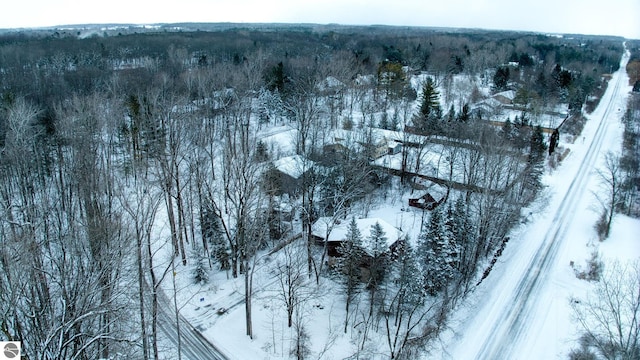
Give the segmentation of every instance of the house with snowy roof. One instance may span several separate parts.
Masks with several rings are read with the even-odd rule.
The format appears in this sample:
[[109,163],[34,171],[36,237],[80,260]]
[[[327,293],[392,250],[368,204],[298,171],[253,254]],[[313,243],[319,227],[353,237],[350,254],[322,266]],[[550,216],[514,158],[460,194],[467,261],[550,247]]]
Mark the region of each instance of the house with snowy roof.
[[[334,219],[327,217],[320,217],[312,226],[312,231],[311,235],[316,244],[323,247],[326,240],[327,246],[327,252],[330,258],[335,258],[340,256],[338,249],[343,242],[347,241],[347,237],[350,221],[344,220],[334,224]],[[365,218],[363,219],[356,219],[356,223],[362,237],[362,249],[365,256],[370,258],[374,256],[374,250],[370,241],[372,227],[378,222],[385,234],[386,240],[386,246],[385,255],[393,255],[398,250],[404,240],[405,234],[399,229],[380,218]]]
[[504,91],[494,94],[492,98],[498,101],[500,104],[505,105],[512,105],[514,100],[516,96],[516,91],[512,90],[506,90],[508,91]]
[[315,87],[322,93],[329,94],[336,94],[343,90],[346,87],[344,83],[332,76],[328,76]]
[[273,167],[270,171],[269,177],[272,177],[277,185],[277,194],[284,194],[295,195],[300,191],[304,175],[308,173],[315,165],[314,162],[300,155],[294,155],[281,158],[273,162]]
[[516,95],[516,91],[512,90],[509,90],[497,93],[488,98],[471,105],[471,113],[482,118],[490,118],[495,116],[501,114],[504,109],[513,108],[513,101]]
[[489,118],[501,112],[502,108],[502,103],[494,98],[488,98],[472,105],[471,108],[471,113],[476,116],[482,118]]

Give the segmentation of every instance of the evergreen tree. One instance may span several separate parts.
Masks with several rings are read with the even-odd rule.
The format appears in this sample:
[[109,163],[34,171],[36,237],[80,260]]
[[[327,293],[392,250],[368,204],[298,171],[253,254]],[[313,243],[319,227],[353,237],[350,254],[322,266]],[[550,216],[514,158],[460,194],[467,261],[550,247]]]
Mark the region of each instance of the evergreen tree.
[[528,127],[530,124],[529,119],[526,113],[524,112],[523,112],[518,116],[517,114],[515,117],[515,121],[514,121],[518,126],[523,127]]
[[518,59],[519,66],[522,67],[530,67],[534,65],[535,63],[533,59],[529,54],[525,53],[521,53]]
[[457,268],[459,260],[461,234],[462,228],[460,223],[461,219],[456,212],[453,206],[449,203],[446,214],[446,217],[444,223],[444,231],[445,237],[448,241],[447,247],[448,255],[447,262],[453,268]]
[[385,255],[388,249],[386,235],[381,225],[377,222],[371,226],[370,235],[368,239],[370,252],[372,259],[370,263],[370,275],[369,284],[375,287],[382,279],[384,275],[385,259]]
[[461,74],[464,69],[464,65],[463,61],[461,57],[457,55],[453,55],[451,59],[451,63],[449,65],[447,69],[448,72],[454,74]]
[[344,282],[346,297],[346,314],[344,331],[347,332],[349,315],[350,305],[358,291],[360,282],[361,265],[363,257],[362,242],[362,237],[354,217],[351,219],[345,239],[340,245],[337,250],[340,255],[338,262],[338,268],[344,276]]
[[163,126],[154,118],[152,105],[146,97],[140,98],[135,95],[130,95],[125,102],[128,112],[128,116],[130,120],[129,131],[131,138],[134,156],[139,159],[143,154],[151,158],[159,156],[164,153],[165,141],[165,132]]
[[406,76],[404,72],[402,64],[400,62],[390,61],[383,61],[378,68],[378,84],[388,97],[401,97],[406,84]]
[[380,121],[379,122],[379,128],[385,129],[389,129],[390,127],[387,114],[388,113],[384,112],[381,117]]
[[259,119],[261,123],[267,123],[271,122],[276,123],[278,119],[282,117],[284,106],[279,92],[276,88],[273,92],[265,88],[261,88],[258,97],[258,113]]
[[449,204],[447,209],[446,216],[444,220],[444,233],[443,242],[441,246],[443,253],[443,259],[448,278],[451,279],[455,278],[459,272],[461,251],[462,245],[465,240],[466,234],[464,214],[462,214],[460,209]]
[[550,155],[554,152],[559,140],[559,132],[557,128],[555,128],[550,138],[549,151],[549,155]]
[[553,69],[550,76],[551,78],[549,85],[551,93],[557,94],[560,88],[560,74],[562,70],[560,64],[556,64],[556,65]]
[[208,273],[205,264],[205,259],[206,257],[203,251],[193,249],[192,256],[195,260],[193,264],[193,279],[195,284],[204,284],[208,283],[209,279]]
[[405,239],[397,260],[394,265],[394,278],[395,282],[399,287],[400,295],[399,306],[404,307],[412,307],[420,304],[424,301],[425,289],[424,278],[416,275],[423,272],[418,261],[415,250],[410,246],[408,239]]
[[392,282],[387,284],[381,314],[384,319],[390,358],[401,358],[404,353],[410,339],[420,332],[420,325],[428,312],[423,306],[426,299],[426,295],[423,276],[418,276],[422,271],[415,252],[406,238],[400,247],[397,258],[393,263],[391,273]]
[[453,104],[452,104],[449,109],[446,115],[446,121],[450,123],[452,123],[456,118],[456,113]]
[[549,85],[546,77],[544,71],[541,71],[537,76],[535,81],[532,85],[535,92],[544,100],[546,99],[549,91]]
[[508,67],[499,67],[493,77],[494,85],[495,89],[498,91],[503,91],[507,89],[507,87],[510,75],[510,71]]
[[400,121],[399,120],[399,116],[397,111],[394,111],[391,121],[389,125],[389,130],[394,131],[398,131]]
[[258,140],[256,144],[256,148],[255,152],[254,157],[257,162],[264,162],[269,160],[269,153],[268,149],[266,145],[262,140]]
[[506,140],[511,141],[513,138],[513,126],[511,121],[508,117],[507,119],[503,124],[500,135]]
[[230,264],[229,247],[222,233],[222,227],[219,219],[215,213],[214,209],[204,204],[201,209],[200,220],[201,234],[206,243],[210,245],[211,256],[219,265],[221,270],[226,270],[230,269]]
[[258,99],[258,116],[260,123],[261,124],[265,124],[269,123],[270,118],[268,112],[266,98],[262,97],[263,92],[262,91]]
[[369,316],[373,315],[373,306],[376,300],[376,292],[383,280],[386,272],[387,258],[386,253],[388,249],[386,235],[381,225],[377,222],[371,226],[370,235],[367,240],[368,240],[369,255],[371,256],[369,263],[369,278],[367,284],[367,286],[370,292],[370,307]]
[[459,113],[457,118],[459,122],[464,123],[468,122],[471,116],[470,111],[470,107],[468,103],[465,103],[462,108],[460,113]]
[[427,228],[420,234],[418,244],[418,255],[423,264],[426,291],[431,295],[434,296],[446,286],[454,276],[456,259],[458,251],[452,240],[453,235],[450,229],[445,227],[445,220],[441,208],[438,207],[432,211]]
[[544,154],[547,148],[544,142],[544,137],[542,129],[540,125],[537,125],[534,129],[531,137],[530,146],[530,162],[541,162],[544,158]]
[[463,276],[463,280],[469,279],[473,274],[475,267],[473,256],[475,249],[473,248],[472,235],[472,225],[468,215],[464,199],[461,195],[456,200],[451,214],[452,224],[453,222],[452,230],[454,241],[457,247],[456,249],[458,253],[457,260],[457,271]]
[[430,135],[435,134],[439,134],[441,131],[439,122],[442,117],[442,111],[440,106],[439,93],[436,88],[434,81],[429,76],[423,86],[421,106],[417,115],[414,119],[414,125],[420,130]]
[[433,114],[436,110],[438,111],[440,110],[439,97],[439,93],[436,89],[433,79],[429,77],[425,82],[423,86],[422,99],[420,110],[420,115],[427,118]]
[[284,66],[283,62],[279,62],[276,66],[272,67],[265,77],[265,81],[267,88],[271,91],[278,91],[279,93],[283,93],[285,84],[285,79]]
[[576,114],[580,114],[585,100],[585,95],[581,87],[575,86],[570,86],[568,94],[568,107],[570,114],[574,115]]
[[546,149],[542,129],[539,125],[534,128],[534,130],[531,135],[529,147],[529,153],[526,166],[524,170],[525,179],[520,195],[526,195],[523,201],[527,202],[533,199],[538,191],[542,188],[541,178],[543,173],[543,162]]

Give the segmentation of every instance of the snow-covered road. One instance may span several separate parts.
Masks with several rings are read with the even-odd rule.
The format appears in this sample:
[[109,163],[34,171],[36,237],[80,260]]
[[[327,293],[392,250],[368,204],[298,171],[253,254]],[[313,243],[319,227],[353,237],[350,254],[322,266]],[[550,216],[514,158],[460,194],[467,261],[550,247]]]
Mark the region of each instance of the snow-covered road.
[[176,317],[175,312],[170,300],[166,296],[161,290],[159,294],[158,323],[159,330],[166,336],[168,343],[172,343],[173,349],[167,351],[171,354],[178,354],[178,348],[180,348],[180,356],[182,359],[195,360],[227,360],[228,358],[215,346],[209,341],[181,315],[178,316],[180,327],[179,331],[176,322]]
[[559,289],[567,279],[566,274],[571,272],[567,258],[571,257],[574,227],[585,226],[584,219],[576,218],[590,206],[591,189],[594,179],[593,170],[611,144],[616,142],[617,132],[608,129],[617,126],[620,113],[620,106],[624,106],[627,87],[625,69],[629,53],[625,53],[622,59],[620,69],[612,78],[599,106],[593,113],[584,130],[585,139],[578,139],[570,157],[553,176],[556,182],[549,185],[548,203],[543,214],[537,215],[533,222],[521,228],[503,257],[501,262],[477,291],[466,317],[457,319],[453,326],[456,330],[451,341],[453,347],[442,357],[448,359],[545,359],[562,358],[559,353],[567,346],[566,321],[569,315],[557,308],[567,309],[562,303],[568,301]]

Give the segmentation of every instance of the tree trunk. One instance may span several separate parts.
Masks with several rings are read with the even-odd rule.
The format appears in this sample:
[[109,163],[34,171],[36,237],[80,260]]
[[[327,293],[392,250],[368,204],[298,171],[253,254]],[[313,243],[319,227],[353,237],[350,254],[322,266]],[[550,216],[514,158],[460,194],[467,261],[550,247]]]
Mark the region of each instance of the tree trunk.
[[243,262],[244,266],[245,284],[245,305],[246,327],[246,334],[253,340],[252,321],[252,310],[251,306],[252,294],[252,278],[251,274],[253,270],[248,269],[248,261],[245,259]]
[[157,287],[159,286],[155,272],[153,264],[153,252],[151,246],[151,237],[150,230],[149,228],[146,235],[146,239],[148,262],[148,269],[151,279],[152,303],[152,330],[152,340],[153,356],[155,360],[159,360],[158,341],[158,330],[157,326],[158,314],[158,302]]
[[[181,254],[182,264],[186,266],[187,261],[184,242],[186,241],[188,244],[188,234],[185,223],[186,223],[184,214],[180,183],[180,175],[178,167],[177,162],[174,162],[175,173],[176,193],[176,200],[178,215],[178,237],[180,250]],[[184,229],[184,239],[182,232]]]
[[175,216],[173,210],[173,203],[171,191],[171,181],[167,179],[167,186],[165,190],[165,198],[167,209],[168,218],[170,226],[171,235],[173,248],[174,248],[174,257],[179,256],[180,252],[178,237],[178,231],[176,225]]
[[349,316],[350,302],[351,304],[350,298],[349,300],[350,295],[348,292],[347,296],[346,305],[345,307],[346,313],[344,327],[344,331],[345,335],[347,333]]
[[288,327],[291,328],[292,326],[292,320],[294,309],[294,308],[293,304],[289,304],[287,307],[288,323]]
[[149,348],[146,329],[146,325],[144,299],[144,276],[142,254],[143,249],[142,236],[138,228],[137,230],[136,238],[137,242],[137,253],[136,251],[138,269],[139,301],[141,324],[141,334],[143,345],[143,352],[144,360],[149,360]]

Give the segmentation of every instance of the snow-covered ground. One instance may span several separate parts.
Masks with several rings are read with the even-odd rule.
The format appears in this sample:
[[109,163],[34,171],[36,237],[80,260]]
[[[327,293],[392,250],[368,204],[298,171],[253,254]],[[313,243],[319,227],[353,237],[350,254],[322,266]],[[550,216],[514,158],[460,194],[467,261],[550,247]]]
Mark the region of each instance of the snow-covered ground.
[[[192,267],[176,267],[176,286],[181,314],[198,330],[230,359],[290,359],[291,342],[295,335],[293,328],[288,328],[286,311],[283,306],[274,267],[277,262],[283,260],[283,254],[279,252],[273,255],[259,254],[254,279],[253,320],[254,339],[250,339],[245,333],[244,278],[232,279],[223,272],[212,272],[213,276],[207,285],[192,285]],[[311,293],[303,306],[306,319],[306,329],[311,340],[311,352],[323,359],[344,359],[358,352],[357,346],[359,339],[357,329],[345,335],[343,331],[345,314],[343,289],[333,281],[321,278],[321,286],[315,286],[315,279],[310,280]],[[413,239],[418,237],[424,211],[408,207],[408,198],[416,195],[407,190],[399,194],[393,194],[373,205],[366,217],[383,219]],[[382,359],[386,357],[385,339],[369,339],[370,347],[369,354],[378,352],[372,357]],[[169,281],[164,287],[168,296],[172,296],[173,286]],[[223,315],[217,312],[224,307]]]
[[434,354],[442,359],[567,359],[570,350],[577,347],[578,327],[571,320],[570,297],[583,298],[594,284],[576,278],[572,264],[584,268],[591,253],[598,250],[606,264],[614,259],[627,260],[640,258],[640,220],[617,215],[610,238],[600,244],[593,228],[597,218],[594,193],[598,188],[598,179],[594,171],[603,165],[604,154],[608,151],[619,152],[621,148],[623,127],[620,121],[630,89],[624,68],[629,54],[625,54],[619,71],[614,76],[610,86],[597,109],[590,116],[583,133],[584,137],[573,144],[563,144],[572,150],[559,168],[545,177],[546,190],[534,206],[529,221],[513,231],[509,245],[489,276],[454,315],[450,331],[443,335],[443,346],[434,350]]
[[[611,81],[621,87],[610,86],[598,109],[591,115],[583,133],[583,139],[561,145],[572,150],[559,168],[548,173],[544,180],[547,187],[537,202],[533,204],[526,222],[512,232],[509,244],[489,276],[456,311],[451,321],[451,330],[442,335],[442,344],[434,347],[430,358],[449,359],[566,359],[568,351],[577,345],[577,326],[571,322],[569,297],[584,297],[593,284],[576,278],[571,262],[582,268],[593,251],[598,249],[603,259],[640,259],[640,220],[617,215],[610,238],[603,243],[598,242],[593,226],[597,218],[592,191],[598,186],[594,171],[600,165],[606,150],[619,151],[622,133],[620,118],[624,111],[628,90],[626,73],[619,71]],[[291,343],[295,336],[294,329],[286,326],[287,317],[279,292],[274,267],[283,258],[281,253],[259,256],[255,269],[253,311],[254,339],[245,336],[244,282],[242,278],[229,280],[230,274],[214,271],[208,285],[192,285],[192,270],[190,266],[176,268],[175,285],[181,314],[230,359],[277,359],[290,358]],[[325,359],[343,359],[356,354],[360,340],[357,328],[343,333],[344,297],[340,288],[333,282],[312,287],[302,308],[305,315],[305,327],[311,341],[311,351],[314,357]],[[415,239],[419,233],[424,212],[407,206],[407,198],[416,196],[405,190],[401,193],[391,192],[386,199],[374,199],[378,203],[362,207],[360,216],[381,218]],[[264,133],[263,141],[280,156],[291,155],[295,130],[283,126]],[[386,358],[385,339],[369,339],[368,358]],[[173,294],[173,284],[167,283],[164,287],[168,296]]]

